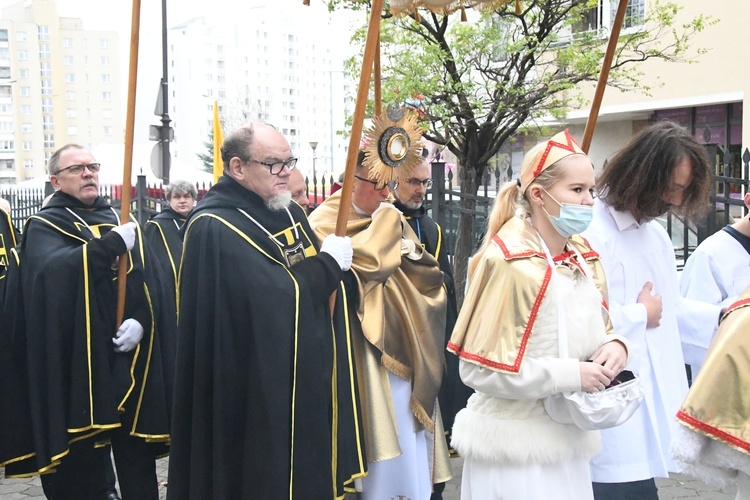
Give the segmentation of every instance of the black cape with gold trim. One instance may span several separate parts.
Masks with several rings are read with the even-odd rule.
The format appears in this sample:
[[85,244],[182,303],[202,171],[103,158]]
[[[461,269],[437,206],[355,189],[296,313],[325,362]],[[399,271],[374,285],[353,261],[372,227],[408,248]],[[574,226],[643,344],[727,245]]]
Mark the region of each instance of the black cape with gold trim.
[[[126,250],[121,238],[108,232],[120,222],[111,207],[99,198],[92,207],[86,207],[73,197],[57,192],[46,207],[27,221],[18,253],[13,252],[6,282],[5,313],[0,341],[0,371],[4,385],[0,395],[0,463],[6,467],[6,477],[50,472],[68,452],[69,443],[93,436],[106,440],[106,430],[123,425],[132,434],[153,443],[154,456],[166,453],[171,415],[174,354],[175,312],[171,302],[164,302],[161,285],[164,281],[158,266],[151,266],[138,230],[135,246],[129,255],[125,318],[137,319],[145,330],[139,346],[129,353],[115,353],[112,340],[116,330],[116,269],[112,269],[115,258]],[[73,216],[71,211],[78,215],[86,224]]]
[[170,208],[168,208],[150,219],[143,227],[144,240],[148,243],[153,255],[161,265],[166,275],[172,278],[173,282],[172,290],[176,290],[177,276],[179,270],[183,244],[180,230],[185,221],[185,217]]
[[[0,273],[8,267],[10,251],[18,244],[18,240],[15,227],[14,226],[10,214],[4,210],[0,208]],[[4,274],[0,274],[0,279],[4,278]]]
[[[343,320],[345,294],[341,288],[342,273],[332,256],[320,253],[302,209],[294,203],[288,206],[307,258],[287,267],[282,247],[290,250],[298,241],[286,211],[271,212],[257,195],[224,175],[198,205],[186,223],[179,295],[178,359],[175,408],[169,476],[168,499],[272,498],[323,499],[343,497],[345,485],[364,472],[364,453],[360,441],[356,388],[349,333]],[[339,290],[333,319],[327,302],[332,291]],[[275,236],[270,237],[237,208],[242,209]]]

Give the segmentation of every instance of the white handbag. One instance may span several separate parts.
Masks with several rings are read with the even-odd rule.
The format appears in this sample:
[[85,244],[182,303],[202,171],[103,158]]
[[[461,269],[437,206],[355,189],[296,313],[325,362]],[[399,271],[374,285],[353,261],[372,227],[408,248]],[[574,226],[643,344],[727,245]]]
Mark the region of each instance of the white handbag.
[[[560,423],[573,424],[584,430],[602,430],[620,425],[631,417],[640,405],[644,395],[640,380],[631,371],[623,370],[608,387],[601,391],[592,393],[583,391],[565,392],[547,396],[544,400],[545,409],[552,419]],[[558,310],[558,334],[560,358],[568,358],[567,322]],[[593,280],[590,268],[576,248],[571,245],[588,280],[593,284]],[[555,277],[555,264],[546,245],[540,235],[540,240]],[[555,286],[557,305],[562,304],[560,287]]]

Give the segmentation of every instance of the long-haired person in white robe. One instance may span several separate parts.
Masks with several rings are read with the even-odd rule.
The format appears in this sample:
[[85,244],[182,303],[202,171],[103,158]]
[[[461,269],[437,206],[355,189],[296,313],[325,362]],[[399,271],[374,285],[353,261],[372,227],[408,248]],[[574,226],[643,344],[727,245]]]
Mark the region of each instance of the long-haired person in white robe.
[[621,426],[602,431],[603,452],[592,460],[592,475],[596,500],[658,500],[658,494],[654,479],[678,471],[669,454],[670,441],[677,425],[674,417],[687,391],[687,379],[681,345],[697,342],[683,328],[686,324],[699,331],[712,331],[719,319],[715,306],[679,298],[674,248],[669,236],[657,219],[671,211],[688,220],[698,220],[707,207],[711,176],[704,148],[680,125],[669,122],[658,122],[644,129],[610,159],[597,180],[599,196],[594,207],[594,218],[584,236],[600,254],[607,278],[610,306],[615,332],[627,338],[630,344],[631,360],[626,368],[639,376],[644,389],[644,400],[632,417]]
[[[543,398],[567,391],[601,392],[623,368],[627,359],[626,342],[613,334],[606,313],[606,286],[598,256],[583,239],[576,235],[590,222],[595,180],[593,166],[566,130],[532,149],[524,158],[520,179],[506,184],[497,196],[482,247],[472,261],[468,291],[448,348],[459,356],[462,382],[476,390],[454,421],[452,444],[464,458],[461,499],[582,500],[593,498],[588,461],[600,447],[599,433],[552,420],[545,410]],[[568,357],[561,359],[558,333],[567,340]]]

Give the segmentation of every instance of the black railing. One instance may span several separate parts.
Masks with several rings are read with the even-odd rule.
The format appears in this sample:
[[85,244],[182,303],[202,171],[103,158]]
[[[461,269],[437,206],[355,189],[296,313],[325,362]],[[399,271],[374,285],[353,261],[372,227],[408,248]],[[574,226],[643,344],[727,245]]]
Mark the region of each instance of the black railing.
[[[711,199],[711,209],[700,225],[694,225],[673,214],[669,214],[660,219],[672,239],[679,267],[683,264],[698,244],[710,235],[748,213],[742,197],[748,190],[748,180],[750,176],[750,151],[746,148],[740,157],[737,149],[732,150],[713,144],[706,144],[714,179]],[[498,166],[483,177],[476,196],[462,192],[452,168],[446,170],[446,163],[436,160],[432,165],[433,186],[427,193],[426,207],[433,218],[442,226],[445,240],[445,246],[451,259],[455,249],[459,215],[466,212],[473,217],[472,235],[472,245],[476,246],[484,235],[486,221],[497,193],[504,182],[510,179],[511,171],[502,171]],[[39,210],[46,195],[53,191],[48,183],[45,188],[18,188],[7,186],[0,188],[0,197],[7,199],[11,206],[11,216],[15,226],[20,229],[27,218]],[[144,176],[139,176],[136,185],[131,190],[131,210],[142,224],[155,214],[162,211],[167,205],[162,184],[147,184]],[[333,176],[324,175],[319,178],[305,178],[311,210],[330,196],[334,180]],[[119,207],[122,196],[121,185],[102,185],[100,189],[100,195],[106,197],[115,207]],[[196,185],[199,201],[211,187],[211,183],[200,183]],[[463,200],[473,200],[474,209],[463,208]]]

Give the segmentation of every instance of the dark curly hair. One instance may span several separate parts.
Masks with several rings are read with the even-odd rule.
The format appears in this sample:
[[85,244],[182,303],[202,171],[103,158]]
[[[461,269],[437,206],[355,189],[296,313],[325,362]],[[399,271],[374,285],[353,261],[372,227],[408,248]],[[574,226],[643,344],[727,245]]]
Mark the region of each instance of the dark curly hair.
[[[651,125],[640,132],[606,164],[597,180],[597,187],[601,198],[618,211],[631,211],[638,219],[658,217],[670,210],[696,223],[707,210],[712,176],[704,146],[697,142],[686,129],[675,123],[667,121],[661,121]],[[673,170],[685,159],[689,161],[692,171],[692,179],[683,196],[682,203],[678,206],[673,206],[664,200],[664,195],[670,191]]]

